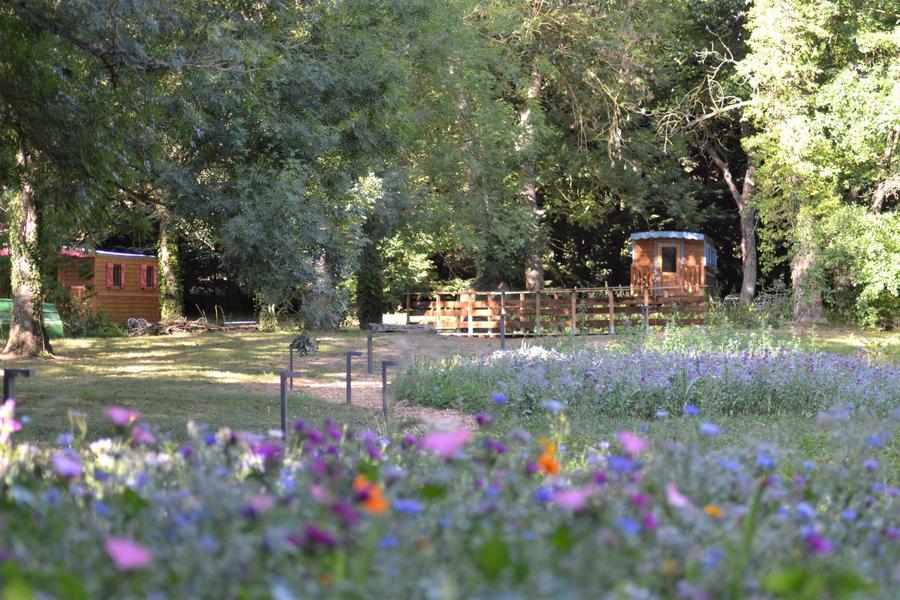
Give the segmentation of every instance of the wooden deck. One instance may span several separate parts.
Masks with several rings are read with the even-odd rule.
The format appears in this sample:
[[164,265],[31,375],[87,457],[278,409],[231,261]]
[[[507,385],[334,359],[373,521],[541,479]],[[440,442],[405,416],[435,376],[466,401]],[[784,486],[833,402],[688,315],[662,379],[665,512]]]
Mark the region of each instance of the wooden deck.
[[614,333],[616,325],[643,326],[658,326],[675,322],[679,324],[704,324],[708,310],[706,290],[700,286],[692,286],[689,291],[683,288],[633,288],[629,287],[599,288],[549,289],[538,292],[528,291],[438,293],[406,295],[406,323],[431,325],[440,333],[458,334],[472,336],[499,336],[501,314],[505,314],[507,335],[534,335]]

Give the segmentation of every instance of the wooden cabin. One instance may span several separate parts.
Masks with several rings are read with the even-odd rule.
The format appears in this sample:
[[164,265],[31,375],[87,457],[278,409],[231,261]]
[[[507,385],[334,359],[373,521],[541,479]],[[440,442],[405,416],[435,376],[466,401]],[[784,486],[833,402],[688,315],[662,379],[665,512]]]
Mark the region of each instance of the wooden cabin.
[[57,280],[65,286],[73,297],[87,304],[93,315],[100,316],[113,323],[122,323],[133,317],[157,323],[160,319],[158,263],[156,257],[142,254],[97,250],[63,249],[60,253],[63,260],[57,271]]
[[647,288],[653,296],[683,295],[706,296],[716,283],[717,255],[712,239],[701,233],[678,231],[649,231],[634,233],[629,237],[632,247],[631,286],[633,293],[640,294]]

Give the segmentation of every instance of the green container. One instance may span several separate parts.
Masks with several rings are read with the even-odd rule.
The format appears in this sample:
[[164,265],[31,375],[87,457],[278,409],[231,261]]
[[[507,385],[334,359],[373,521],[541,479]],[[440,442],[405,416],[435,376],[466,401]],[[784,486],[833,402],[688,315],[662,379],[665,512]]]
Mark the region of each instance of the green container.
[[[48,336],[52,339],[64,338],[64,327],[61,319],[54,304],[43,303],[44,323]],[[0,299],[0,327],[2,327],[2,336],[4,337],[8,335],[9,330],[12,300],[8,299]]]

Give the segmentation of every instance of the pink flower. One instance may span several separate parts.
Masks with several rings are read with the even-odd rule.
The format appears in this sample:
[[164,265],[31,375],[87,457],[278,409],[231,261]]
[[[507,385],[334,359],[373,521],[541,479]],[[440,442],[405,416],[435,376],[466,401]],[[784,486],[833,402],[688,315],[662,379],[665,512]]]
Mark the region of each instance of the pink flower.
[[460,429],[452,432],[433,432],[425,436],[422,442],[422,447],[445,459],[454,458],[470,437],[470,432],[464,429]]
[[138,443],[152,443],[156,442],[156,438],[149,429],[142,425],[135,425],[132,430],[133,440]]
[[106,415],[116,426],[124,428],[129,426],[140,418],[140,414],[138,411],[116,406],[107,406],[104,411]]
[[276,499],[269,495],[260,494],[253,497],[248,504],[248,507],[252,509],[257,514],[262,514],[272,509],[276,503]]
[[55,473],[59,476],[65,479],[74,479],[82,475],[83,471],[81,460],[77,456],[68,454],[61,452],[57,452],[51,457],[52,466]]
[[10,440],[13,434],[21,429],[21,424],[12,417],[14,417],[16,404],[13,399],[7,399],[0,407],[0,444],[5,444]]
[[619,432],[617,435],[617,439],[627,454],[634,456],[646,450],[648,446],[647,441],[635,434],[628,432]]
[[105,541],[105,551],[113,561],[117,570],[122,571],[128,571],[141,568],[149,564],[152,559],[152,555],[150,551],[134,541],[126,538],[110,537]]
[[685,496],[681,493],[673,483],[669,483],[666,488],[667,498],[668,502],[672,507],[682,509],[690,509],[694,508],[694,504]]
[[560,491],[553,497],[553,502],[565,509],[573,511],[577,511],[583,508],[586,504],[589,497],[594,493],[595,489],[590,486],[585,486],[580,488]]
[[321,503],[325,503],[330,501],[330,497],[327,491],[321,486],[317,484],[311,484],[309,487],[311,494],[315,500]]

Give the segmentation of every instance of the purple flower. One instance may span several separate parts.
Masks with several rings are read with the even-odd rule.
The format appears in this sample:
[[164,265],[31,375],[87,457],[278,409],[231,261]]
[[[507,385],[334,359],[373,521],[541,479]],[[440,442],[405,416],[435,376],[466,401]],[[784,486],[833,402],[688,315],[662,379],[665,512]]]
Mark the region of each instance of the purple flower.
[[309,428],[306,432],[306,436],[308,441],[313,445],[317,445],[323,443],[325,440],[325,435],[320,431],[314,428]]
[[408,434],[403,437],[402,444],[405,447],[413,447],[417,446],[419,441],[417,437],[411,434]]
[[81,461],[77,455],[62,452],[58,452],[52,455],[51,461],[54,472],[60,477],[64,479],[74,479],[82,475],[83,469]]
[[635,536],[639,534],[641,530],[641,524],[633,518],[625,516],[620,516],[615,521],[620,530],[627,535],[631,536]]
[[360,518],[359,513],[348,503],[341,501],[336,501],[330,505],[331,512],[342,521],[345,526],[351,527],[357,524]]
[[326,428],[330,437],[335,441],[339,441],[342,437],[342,433],[341,429],[337,427],[332,419],[327,419],[325,423]]
[[283,455],[285,449],[279,444],[268,442],[259,442],[251,446],[251,451],[262,458],[266,462],[275,461]]
[[191,457],[194,453],[194,449],[193,445],[189,444],[184,444],[186,445],[182,446],[179,452],[183,459],[187,459]]
[[476,422],[479,427],[485,427],[493,424],[495,420],[493,416],[489,413],[482,411],[475,413],[474,418]]
[[366,444],[366,451],[369,457],[376,461],[380,461],[382,458],[382,454],[380,450],[376,445],[372,444]]
[[642,519],[642,523],[644,527],[648,530],[656,530],[659,526],[658,521],[652,512],[647,512]]
[[498,454],[503,454],[508,451],[508,447],[504,444],[496,440],[491,439],[487,439],[484,443],[486,448],[495,452]]
[[305,421],[301,419],[295,421],[294,427],[294,431],[298,434],[302,434],[306,431],[307,425]]
[[648,445],[646,440],[635,434],[628,432],[619,432],[617,435],[617,439],[627,454],[632,457],[643,452],[647,449]]
[[606,473],[602,470],[594,471],[593,478],[594,482],[599,485],[603,485],[608,481],[608,477]]
[[544,503],[552,501],[555,495],[554,490],[550,488],[540,488],[534,492],[534,496],[537,501]]
[[123,428],[127,428],[140,418],[140,414],[138,411],[117,406],[109,406],[104,409],[104,412],[109,419],[118,427]]
[[502,405],[506,405],[509,401],[507,396],[499,392],[495,392],[492,396],[493,401],[497,404]]
[[810,532],[805,535],[805,541],[808,549],[814,554],[818,555],[827,554],[833,551],[835,547],[834,543],[826,538],[814,532]]
[[684,415],[691,417],[696,416],[700,413],[700,409],[694,405],[686,404],[683,409]]
[[639,462],[635,461],[630,458],[622,456],[611,455],[607,457],[607,462],[610,469],[617,472],[629,472],[637,470],[640,466]]
[[0,444],[6,444],[11,438],[14,433],[21,430],[21,424],[14,419],[16,403],[13,399],[7,399],[0,407]]
[[864,468],[869,471],[873,471],[877,469],[880,464],[878,460],[871,457],[866,459],[863,463]]
[[317,547],[321,547],[326,549],[330,549],[337,546],[337,540],[332,534],[325,530],[310,524],[305,527],[304,532],[304,537],[308,546]]

